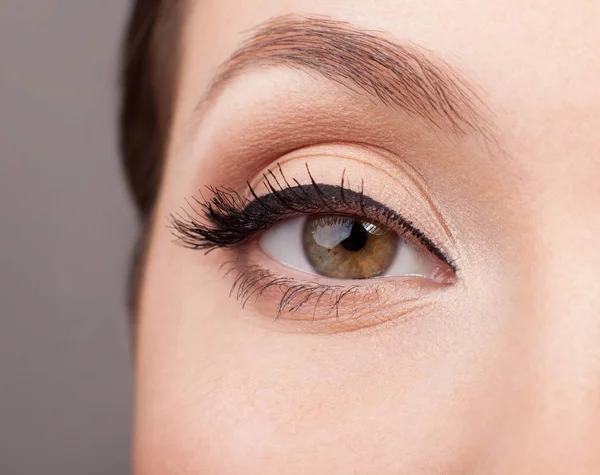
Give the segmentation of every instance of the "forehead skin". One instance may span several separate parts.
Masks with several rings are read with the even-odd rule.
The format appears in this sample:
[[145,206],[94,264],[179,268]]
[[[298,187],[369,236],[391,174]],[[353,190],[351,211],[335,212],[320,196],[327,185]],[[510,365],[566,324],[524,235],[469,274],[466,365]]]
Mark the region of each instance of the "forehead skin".
[[[464,474],[591,474],[600,472],[600,252],[597,244],[600,233],[600,2],[590,1],[373,0],[289,1],[191,0],[183,34],[182,66],[169,154],[156,216],[167,216],[183,198],[208,183],[197,175],[203,159],[186,152],[197,108],[219,69],[257,26],[279,15],[322,15],[381,33],[396,43],[414,43],[452,65],[477,90],[493,124],[500,153],[478,152],[477,160],[450,156],[443,177],[468,178],[480,205],[475,214],[483,226],[471,247],[482,257],[490,250],[477,248],[479,243],[503,238],[501,249],[489,261],[473,259],[474,287],[459,312],[448,308],[445,323],[423,322],[381,334],[376,342],[356,336],[333,337],[283,336],[244,327],[228,316],[240,314],[237,303],[216,299],[226,285],[198,254],[179,261],[161,218],[154,229],[141,305],[136,374],[137,383],[134,462],[135,474],[352,474]],[[458,208],[469,191],[447,191]],[[435,182],[437,174],[422,163],[425,179]],[[203,275],[202,281],[182,278],[192,273]],[[251,84],[238,94],[253,95]]]

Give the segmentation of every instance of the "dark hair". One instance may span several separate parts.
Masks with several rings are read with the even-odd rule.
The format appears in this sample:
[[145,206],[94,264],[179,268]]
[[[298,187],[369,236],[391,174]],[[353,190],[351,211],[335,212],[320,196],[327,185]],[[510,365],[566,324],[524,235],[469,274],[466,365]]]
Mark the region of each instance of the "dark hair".
[[148,230],[151,226],[152,216],[160,185],[164,159],[167,147],[175,92],[174,87],[178,71],[179,47],[183,0],[135,0],[127,28],[122,52],[121,79],[120,145],[124,170],[132,196],[141,220],[141,232],[134,255],[130,281],[130,309],[134,314],[141,275],[143,258],[146,248]]

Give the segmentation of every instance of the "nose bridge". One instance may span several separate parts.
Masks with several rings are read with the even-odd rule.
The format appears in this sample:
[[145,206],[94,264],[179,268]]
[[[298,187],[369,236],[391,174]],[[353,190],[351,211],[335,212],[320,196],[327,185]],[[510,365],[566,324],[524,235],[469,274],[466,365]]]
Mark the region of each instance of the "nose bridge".
[[518,309],[508,320],[506,358],[501,379],[511,389],[503,393],[514,395],[503,402],[503,414],[509,415],[497,426],[501,441],[496,467],[503,467],[501,473],[591,474],[600,472],[600,243],[600,214],[592,203],[600,203],[600,185],[595,189],[560,180],[539,193],[540,199],[532,202],[532,236],[521,249],[529,255],[522,260],[528,264],[517,292]]

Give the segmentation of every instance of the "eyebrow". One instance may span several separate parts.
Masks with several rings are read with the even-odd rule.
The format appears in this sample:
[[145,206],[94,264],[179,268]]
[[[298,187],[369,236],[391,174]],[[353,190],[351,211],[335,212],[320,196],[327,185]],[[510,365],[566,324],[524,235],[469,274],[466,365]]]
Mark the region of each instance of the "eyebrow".
[[361,29],[345,22],[323,17],[303,17],[288,15],[271,19],[256,28],[253,35],[224,63],[210,85],[208,92],[197,108],[201,109],[221,92],[226,84],[245,70],[259,66],[285,66],[296,69],[319,73],[324,77],[355,92],[361,91],[388,107],[400,109],[410,116],[421,118],[437,129],[450,130],[460,136],[475,132],[489,140],[493,137],[487,117],[489,110],[476,92],[476,88],[459,75],[449,64],[411,43],[397,44],[385,38],[382,33]]

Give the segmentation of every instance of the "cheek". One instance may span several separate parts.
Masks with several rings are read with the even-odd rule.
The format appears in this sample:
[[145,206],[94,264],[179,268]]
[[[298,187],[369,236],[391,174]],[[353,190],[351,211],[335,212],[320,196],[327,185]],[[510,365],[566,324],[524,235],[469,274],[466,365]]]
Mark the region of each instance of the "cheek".
[[215,366],[193,380],[165,382],[172,390],[164,388],[148,398],[141,398],[138,408],[138,460],[149,470],[137,472],[150,474],[185,473],[254,474],[357,473],[434,473],[434,467],[443,467],[442,473],[464,473],[458,469],[466,458],[461,441],[461,427],[466,419],[447,397],[443,411],[421,401],[439,400],[432,387],[427,395],[424,388],[410,390],[399,384],[393,389],[375,377],[365,377],[359,385],[335,377],[301,382],[298,374],[293,377],[285,374],[290,371],[306,372],[292,364],[284,369],[282,361],[276,368],[261,369],[254,363],[239,360],[234,367]]
[[445,315],[420,316],[365,333],[357,332],[335,335],[288,334],[256,323],[261,317],[243,309],[235,299],[228,298],[230,284],[210,265],[182,260],[160,248],[150,258],[142,300],[136,364],[136,413],[134,443],[135,475],[237,474],[376,473],[464,473],[481,423],[476,416],[484,400],[473,388],[483,387],[478,380],[486,369],[469,367],[481,353],[473,338],[467,346],[462,333],[467,319]]
[[[157,332],[142,329],[137,385],[135,455],[137,475],[216,473],[222,474],[389,473],[436,473],[436,467],[443,467],[442,474],[463,473],[465,460],[469,459],[463,435],[473,418],[463,390],[454,384],[452,363],[435,368],[435,362],[425,358],[411,359],[389,353],[387,344],[380,339],[338,338],[270,333],[242,322],[239,314],[202,315],[197,319],[205,323],[183,324],[187,319],[181,315],[145,315],[146,321],[168,318],[174,328]],[[402,352],[411,348],[395,348]]]

